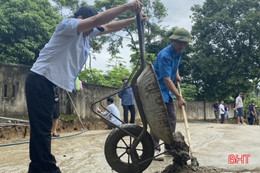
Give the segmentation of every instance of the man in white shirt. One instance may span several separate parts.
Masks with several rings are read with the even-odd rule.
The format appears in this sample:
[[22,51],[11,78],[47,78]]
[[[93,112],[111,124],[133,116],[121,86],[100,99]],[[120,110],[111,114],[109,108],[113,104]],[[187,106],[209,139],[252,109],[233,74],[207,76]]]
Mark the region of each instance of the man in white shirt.
[[[107,98],[107,111],[102,111],[98,109],[97,112],[101,113],[101,115],[106,116],[104,117],[112,123],[118,126],[119,125],[120,125],[123,123],[119,120],[121,119],[120,116],[120,112],[113,102],[115,101],[111,98]],[[111,126],[110,123],[109,126]]]
[[241,91],[236,99],[236,105],[234,109],[236,112],[237,118],[238,116],[238,124],[243,124],[245,125],[243,117],[243,102],[242,100],[243,94]]
[[224,101],[222,100],[220,105],[219,106],[219,112],[221,116],[221,122],[223,125],[224,121],[225,109],[224,105]]

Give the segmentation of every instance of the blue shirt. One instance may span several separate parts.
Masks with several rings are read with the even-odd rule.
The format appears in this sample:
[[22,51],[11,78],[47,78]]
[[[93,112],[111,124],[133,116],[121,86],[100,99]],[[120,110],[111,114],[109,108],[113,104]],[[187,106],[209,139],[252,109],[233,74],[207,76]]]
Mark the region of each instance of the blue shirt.
[[248,110],[249,108],[249,114],[252,115],[253,115],[252,112],[254,113],[254,108],[252,103],[250,103],[249,106]]
[[[123,106],[127,106],[134,105],[135,103],[133,93],[132,88],[129,88],[119,93],[118,95],[121,99],[122,103]],[[123,85],[119,88],[123,88],[124,87],[124,83]]]
[[229,107],[226,107],[225,110],[226,111],[225,114],[228,115],[229,113]]
[[89,53],[90,49],[89,43],[91,39],[101,32],[98,29],[94,28],[91,34],[83,38],[83,32],[77,32],[77,28],[79,23],[82,19],[70,18],[64,20],[58,24],[53,35],[49,41],[45,46],[40,52],[39,56],[31,69],[31,71],[43,76],[56,85],[61,88],[70,92],[75,91],[75,84],[76,78],[80,72],[86,61]]
[[[120,125],[123,123],[117,119],[118,117],[120,120],[120,112],[116,106],[112,103],[113,104],[108,105],[107,110],[109,111],[102,112],[101,115],[106,116],[107,119],[111,122],[116,125]],[[113,117],[116,116],[117,118]]]
[[214,112],[218,112],[219,110],[219,104],[217,103],[215,103],[211,106],[214,108]]
[[173,100],[173,95],[169,90],[165,84],[164,82],[164,78],[166,77],[170,77],[172,81],[174,81],[176,76],[180,61],[182,53],[178,55],[174,49],[175,48],[171,45],[169,45],[159,52],[155,61],[154,66],[155,73],[156,73],[159,84],[163,98],[166,103],[169,103],[169,99],[172,98]]

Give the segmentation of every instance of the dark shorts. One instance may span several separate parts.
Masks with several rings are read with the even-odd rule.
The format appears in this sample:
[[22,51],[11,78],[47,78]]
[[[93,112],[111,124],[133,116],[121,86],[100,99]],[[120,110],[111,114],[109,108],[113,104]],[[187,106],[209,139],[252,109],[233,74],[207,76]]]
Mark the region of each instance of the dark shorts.
[[236,115],[239,116],[243,116],[243,108],[241,107],[239,108],[237,108],[237,112]]

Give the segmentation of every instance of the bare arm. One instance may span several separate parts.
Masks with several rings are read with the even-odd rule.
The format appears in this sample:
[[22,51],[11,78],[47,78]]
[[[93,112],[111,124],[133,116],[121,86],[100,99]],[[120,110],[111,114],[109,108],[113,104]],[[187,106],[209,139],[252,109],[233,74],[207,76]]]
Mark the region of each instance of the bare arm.
[[82,20],[78,25],[77,31],[80,32],[88,31],[92,29],[101,25],[103,25],[111,21],[121,14],[123,12],[129,10],[133,12],[137,13],[141,11],[142,5],[139,1],[136,1],[126,4],[107,10],[89,18]]
[[179,70],[178,68],[176,75],[176,80],[177,82],[181,82],[181,78],[179,74]]
[[236,103],[234,110],[237,110],[238,106],[238,103]]
[[[98,34],[101,35],[109,33],[118,31],[136,22],[136,18],[135,17],[127,19],[114,22],[107,24],[103,26],[104,30],[105,31]],[[141,20],[143,21],[147,20],[147,16],[144,14],[140,14]]]
[[178,100],[179,104],[179,106],[184,105],[185,105],[185,101],[181,96],[178,91],[175,85],[170,78],[171,77],[165,77],[164,80],[164,82],[167,87],[171,92],[172,93],[175,95]]
[[101,35],[109,33],[118,31],[134,23],[135,22],[135,18],[131,18],[129,19],[121,20],[116,22],[110,23],[103,26],[104,30],[105,31],[98,34]]

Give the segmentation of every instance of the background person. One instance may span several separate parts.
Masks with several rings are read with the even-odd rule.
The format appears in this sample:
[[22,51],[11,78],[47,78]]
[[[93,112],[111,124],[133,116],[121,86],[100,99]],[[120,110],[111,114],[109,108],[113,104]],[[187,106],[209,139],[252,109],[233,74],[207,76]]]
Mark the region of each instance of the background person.
[[251,101],[251,102],[248,107],[249,115],[250,116],[249,119],[249,125],[253,125],[255,118],[255,114],[254,101]]
[[[74,18],[65,19],[60,23],[57,26],[50,40],[40,52],[39,56],[31,69],[26,81],[25,87],[25,91],[30,127],[30,156],[29,173],[43,172],[60,173],[60,169],[56,165],[55,157],[51,153],[51,139],[52,117],[54,106],[54,91],[53,87],[56,86],[69,92],[75,91],[75,81],[86,61],[89,53],[90,47],[89,42],[96,36],[113,32],[118,31],[136,22],[135,17],[108,23],[126,11],[130,11],[136,14],[140,12],[143,5],[137,0],[127,4],[112,8],[98,14],[94,8],[84,6],[74,13]],[[141,20],[145,20],[147,19],[146,15],[141,14]]]
[[58,135],[57,133],[57,129],[60,113],[60,107],[59,98],[58,87],[55,86],[54,89],[54,103],[55,101],[54,106],[53,116],[52,129],[51,131],[52,137],[60,137],[59,133]]
[[[112,123],[118,126],[122,124],[123,123],[119,120],[117,119],[121,119],[120,114],[120,112],[114,103],[113,104],[114,100],[111,98],[107,98],[107,111],[103,111],[99,109],[97,111],[98,113],[102,113],[100,114],[106,117],[106,119],[107,119]],[[114,128],[109,124],[108,124],[110,128]],[[118,118],[113,117],[115,116]]]
[[229,113],[229,105],[227,104],[225,104],[225,113],[224,120],[225,118],[224,123],[227,124],[228,123]]
[[238,121],[237,119],[238,124],[242,124],[245,125],[244,119],[243,116],[243,99],[242,101],[243,94],[241,91],[236,99],[236,105],[234,109],[236,112],[237,117]]
[[[119,93],[118,95],[121,99],[121,102],[123,107],[124,123],[128,123],[129,122],[128,120],[128,116],[129,110],[131,115],[130,119],[130,123],[134,123],[135,121],[135,105],[134,107],[135,102],[133,92],[131,87]],[[122,80],[124,84],[119,88],[124,88],[126,83],[128,79],[129,78],[125,78]]]
[[[185,101],[180,94],[174,84],[175,80],[179,82],[181,81],[178,71],[179,64],[181,59],[182,53],[187,46],[190,41],[191,43],[191,37],[189,32],[182,28],[176,30],[171,37],[170,35],[171,44],[159,52],[156,59],[154,63],[154,68],[159,84],[161,91],[166,107],[170,124],[171,131],[175,133],[176,123],[176,116],[173,101],[174,98],[173,95],[177,98],[179,106],[185,105]],[[151,130],[151,134],[155,148],[155,155],[158,155],[160,151],[159,139],[155,136],[153,134]],[[165,152],[171,149],[169,145],[165,144]],[[163,157],[155,157],[155,160],[163,160]]]
[[257,119],[256,124],[259,125],[260,125],[259,116],[259,114],[258,105],[255,105],[256,119]]
[[212,106],[212,107],[214,111],[215,119],[218,124],[219,122],[219,101],[217,98],[215,102]]
[[224,122],[225,109],[224,105],[224,101],[222,100],[220,105],[219,106],[219,112],[221,116],[221,124],[225,123]]

